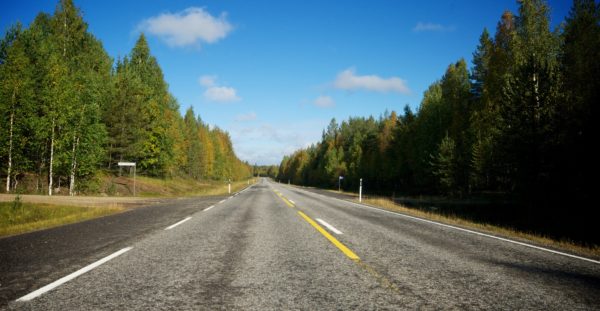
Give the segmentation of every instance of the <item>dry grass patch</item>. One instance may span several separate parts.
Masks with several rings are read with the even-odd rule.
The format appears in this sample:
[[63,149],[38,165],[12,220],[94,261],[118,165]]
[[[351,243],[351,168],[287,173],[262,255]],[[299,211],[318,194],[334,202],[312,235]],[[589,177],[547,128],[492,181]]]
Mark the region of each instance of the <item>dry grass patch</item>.
[[443,223],[494,235],[513,239],[525,242],[532,242],[535,244],[544,246],[555,249],[565,250],[569,252],[596,259],[600,258],[600,246],[585,246],[566,240],[556,240],[537,234],[520,231],[510,228],[502,227],[483,223],[479,223],[467,220],[451,215],[443,215],[431,212],[408,208],[395,203],[389,199],[385,198],[371,198],[367,199],[363,199],[363,203],[385,209],[402,213],[413,216]]
[[[199,181],[181,178],[163,179],[142,176],[138,176],[136,182],[136,195],[143,197],[168,197],[191,196],[222,195],[228,193],[228,186],[226,182],[210,181]],[[110,182],[117,184],[122,188],[118,193],[125,196],[132,195],[133,183],[133,178],[127,177],[113,178]],[[247,180],[231,182],[231,191],[232,193],[240,190],[247,186],[254,183],[254,179],[251,179],[249,184]]]
[[16,200],[12,202],[0,202],[0,237],[12,235],[69,224],[122,212],[126,209],[119,205],[114,205],[102,207],[91,207],[71,206],[42,204],[26,203]]

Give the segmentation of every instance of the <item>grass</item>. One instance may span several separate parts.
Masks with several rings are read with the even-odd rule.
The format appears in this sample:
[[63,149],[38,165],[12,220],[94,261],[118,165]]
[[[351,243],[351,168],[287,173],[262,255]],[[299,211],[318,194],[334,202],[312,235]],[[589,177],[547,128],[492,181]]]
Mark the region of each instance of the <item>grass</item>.
[[[137,195],[144,197],[167,197],[190,196],[223,195],[228,193],[228,188],[227,183],[214,181],[197,181],[189,179],[180,178],[162,179],[149,177],[139,176],[136,181],[138,191]],[[248,185],[248,181],[244,180],[231,183],[231,192],[233,193],[242,189]],[[254,180],[250,180],[250,184],[254,183]]]
[[[127,210],[124,206],[117,204],[99,207],[75,206],[70,206],[58,204],[49,204],[22,202],[20,196],[16,196],[14,202],[0,202],[0,237],[12,235],[74,223],[117,213]],[[170,197],[193,196],[224,195],[228,194],[228,185],[223,182],[201,182],[188,179],[162,179],[146,177],[138,177],[136,181],[137,195],[143,197]],[[236,192],[255,182],[252,178],[249,182],[245,180],[231,183],[231,193]],[[133,179],[123,178],[127,185],[133,184]],[[128,189],[123,186],[124,193],[129,193]]]
[[18,234],[43,229],[64,225],[122,212],[126,209],[117,205],[106,207],[84,207],[42,204],[26,203],[22,202],[18,199],[13,202],[0,202],[0,237]]
[[600,246],[596,245],[592,246],[581,245],[567,240],[555,240],[538,234],[525,232],[509,228],[491,225],[484,223],[479,223],[463,219],[453,215],[443,215],[431,212],[408,208],[398,204],[387,198],[370,198],[362,200],[363,203],[385,209],[402,213],[413,216],[469,229],[526,242],[530,242],[551,248],[566,250],[573,253],[593,258],[600,258]]

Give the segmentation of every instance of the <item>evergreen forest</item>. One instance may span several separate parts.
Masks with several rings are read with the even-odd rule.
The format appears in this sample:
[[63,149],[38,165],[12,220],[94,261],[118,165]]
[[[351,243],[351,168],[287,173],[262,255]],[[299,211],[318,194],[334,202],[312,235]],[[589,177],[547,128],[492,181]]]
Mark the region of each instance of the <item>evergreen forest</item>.
[[486,198],[491,201],[511,203],[493,212],[493,218],[508,218],[531,229],[533,224],[578,232],[574,236],[589,236],[594,225],[593,180],[596,170],[592,148],[597,138],[592,123],[600,98],[600,5],[592,0],[574,0],[567,19],[555,29],[551,29],[549,16],[550,8],[543,0],[519,1],[518,13],[507,11],[501,14],[494,33],[483,29],[470,66],[462,58],[450,64],[439,80],[433,82],[425,92],[417,111],[412,111],[407,105],[402,112],[386,112],[379,118],[354,117],[339,123],[334,118],[323,132],[321,141],[305,149],[298,150],[282,160],[277,177],[281,182],[337,189],[341,178],[341,189],[357,192],[361,178],[366,193],[382,195],[432,195],[466,201],[475,198]]

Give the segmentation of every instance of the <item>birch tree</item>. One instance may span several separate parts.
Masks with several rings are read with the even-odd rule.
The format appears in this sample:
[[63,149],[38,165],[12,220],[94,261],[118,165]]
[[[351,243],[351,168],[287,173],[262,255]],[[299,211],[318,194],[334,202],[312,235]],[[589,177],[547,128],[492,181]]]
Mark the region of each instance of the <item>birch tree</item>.
[[[31,66],[25,52],[25,47],[23,41],[19,37],[23,34],[18,24],[8,34],[12,33],[13,38],[8,38],[11,42],[3,47],[3,59],[0,65],[0,109],[2,112],[2,116],[8,116],[7,121],[4,117],[1,122],[8,126],[2,126],[3,132],[2,136],[7,138],[6,145],[7,163],[6,192],[11,192],[11,176],[16,176],[15,171],[15,161],[20,162],[24,161],[23,148],[21,143],[25,126],[27,115],[27,111],[30,107],[31,103]],[[12,186],[16,185],[13,180]],[[3,130],[7,128],[7,133]],[[4,42],[8,43],[6,39]]]

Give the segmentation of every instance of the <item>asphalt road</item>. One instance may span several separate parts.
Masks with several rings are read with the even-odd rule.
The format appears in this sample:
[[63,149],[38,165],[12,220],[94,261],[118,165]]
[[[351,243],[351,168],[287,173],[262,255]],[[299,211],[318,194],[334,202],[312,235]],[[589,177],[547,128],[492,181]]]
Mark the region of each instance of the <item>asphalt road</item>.
[[[141,236],[124,228],[122,234],[132,237],[102,247],[85,258],[86,265],[121,250],[97,267],[50,290],[26,301],[13,300],[79,269],[85,264],[65,264],[58,269],[62,275],[51,274],[52,267],[46,269],[45,281],[12,298],[6,308],[30,310],[146,310],[150,309],[189,310],[275,310],[470,309],[600,310],[600,264],[561,255],[357,205],[303,190],[264,181],[208,209],[207,204],[178,202],[192,206],[160,228],[147,229]],[[60,257],[60,251],[49,257]],[[46,250],[38,250],[42,258]],[[43,266],[43,258],[36,262]]]
[[118,214],[73,224],[0,239],[0,309],[10,301],[30,292],[110,254],[116,249],[128,246],[144,238],[182,218],[222,200],[223,196],[195,198],[158,200],[164,202],[134,209]]

